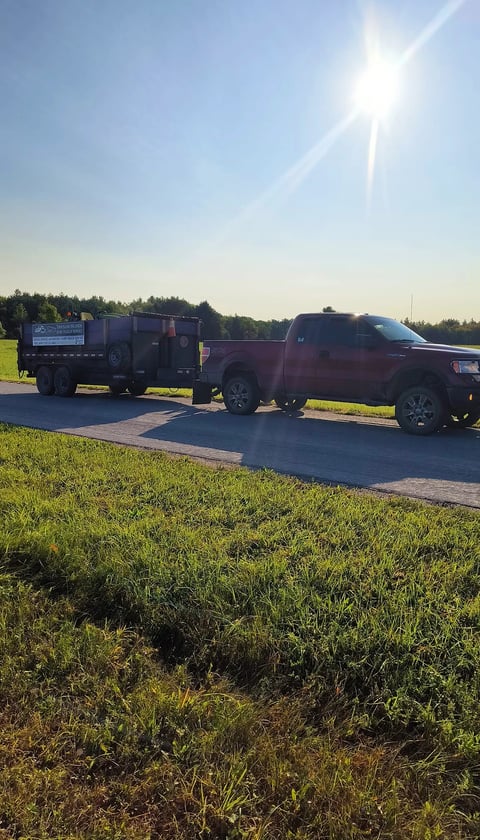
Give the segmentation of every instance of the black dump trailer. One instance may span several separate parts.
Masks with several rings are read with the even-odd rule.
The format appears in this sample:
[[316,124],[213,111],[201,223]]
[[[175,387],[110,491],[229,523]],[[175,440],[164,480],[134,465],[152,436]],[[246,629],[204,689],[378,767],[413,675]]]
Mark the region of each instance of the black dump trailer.
[[141,396],[148,387],[194,388],[199,376],[201,363],[200,320],[194,317],[144,313],[135,313],[131,315],[98,319],[84,318],[57,323],[26,323],[22,325],[17,351],[19,373],[35,378],[38,391],[44,395],[73,396],[78,384],[109,386],[114,396],[126,391],[135,396]]

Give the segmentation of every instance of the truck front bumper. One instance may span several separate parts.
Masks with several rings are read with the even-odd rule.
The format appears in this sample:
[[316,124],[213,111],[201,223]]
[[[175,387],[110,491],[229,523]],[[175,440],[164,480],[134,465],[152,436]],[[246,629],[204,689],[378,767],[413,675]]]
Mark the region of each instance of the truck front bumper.
[[463,386],[455,386],[447,387],[447,391],[449,402],[449,406],[453,414],[480,411],[480,384],[473,387]]

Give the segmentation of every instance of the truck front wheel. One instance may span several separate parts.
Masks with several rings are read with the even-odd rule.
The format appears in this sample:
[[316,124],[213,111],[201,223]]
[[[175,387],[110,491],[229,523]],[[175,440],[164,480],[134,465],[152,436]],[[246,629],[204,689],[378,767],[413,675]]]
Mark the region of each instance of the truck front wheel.
[[431,388],[420,384],[409,388],[400,394],[395,406],[395,416],[398,423],[403,430],[410,434],[419,435],[428,435],[437,431],[446,423],[447,409],[439,393]]
[[52,368],[47,366],[41,366],[36,373],[36,386],[39,393],[43,395],[50,396],[54,394],[55,388]]
[[76,390],[76,383],[73,379],[69,369],[65,366],[61,366],[56,369],[54,375],[54,386],[56,395],[62,397],[69,397],[73,396]]
[[255,381],[247,375],[238,374],[230,377],[226,382],[223,388],[223,394],[224,404],[230,413],[238,415],[247,415],[255,412],[260,402],[260,395],[258,387]]

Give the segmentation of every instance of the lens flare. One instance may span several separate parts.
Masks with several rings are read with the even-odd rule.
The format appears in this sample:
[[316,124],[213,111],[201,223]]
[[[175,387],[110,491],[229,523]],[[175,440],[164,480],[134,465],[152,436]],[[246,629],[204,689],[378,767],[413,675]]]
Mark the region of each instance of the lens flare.
[[359,110],[368,114],[374,119],[379,120],[383,119],[391,109],[398,95],[399,86],[398,69],[394,64],[378,59],[369,64],[366,70],[358,81],[355,93],[355,101]]

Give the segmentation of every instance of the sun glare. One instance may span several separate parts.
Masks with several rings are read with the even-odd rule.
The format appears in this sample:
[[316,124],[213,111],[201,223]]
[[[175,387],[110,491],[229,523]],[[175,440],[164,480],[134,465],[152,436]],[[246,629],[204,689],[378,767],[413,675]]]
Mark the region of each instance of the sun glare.
[[396,66],[385,61],[377,60],[370,64],[358,81],[355,92],[355,103],[359,110],[367,114],[377,121],[386,116],[395,102],[398,92],[398,70]]

